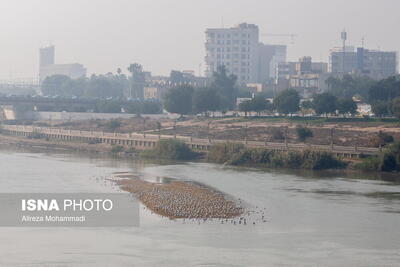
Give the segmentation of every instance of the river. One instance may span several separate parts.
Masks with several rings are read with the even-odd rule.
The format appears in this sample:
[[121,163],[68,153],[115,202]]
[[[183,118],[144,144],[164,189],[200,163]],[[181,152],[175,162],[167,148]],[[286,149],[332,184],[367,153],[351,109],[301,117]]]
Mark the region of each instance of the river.
[[234,168],[202,163],[156,164],[109,158],[91,157],[83,155],[21,151],[0,150],[0,192],[38,192],[42,193],[67,192],[116,192],[120,190],[104,179],[116,172],[130,172],[146,178],[170,178],[195,181],[212,187],[245,201],[250,205],[266,210],[266,223],[243,225],[222,224],[215,221],[202,224],[164,219],[141,209],[140,227],[130,228],[0,228],[0,266],[296,266],[400,266],[400,182],[363,179],[336,174],[278,171],[266,171]]

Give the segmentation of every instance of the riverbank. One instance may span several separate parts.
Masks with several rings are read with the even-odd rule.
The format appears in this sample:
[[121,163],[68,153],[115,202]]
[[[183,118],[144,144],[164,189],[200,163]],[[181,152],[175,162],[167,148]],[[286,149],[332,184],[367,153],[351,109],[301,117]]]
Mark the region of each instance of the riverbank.
[[37,149],[48,150],[68,151],[73,152],[80,152],[103,153],[110,153],[112,149],[112,146],[105,144],[89,144],[73,142],[65,142],[52,140],[40,139],[33,139],[22,137],[0,134],[0,146],[3,147],[31,148]]

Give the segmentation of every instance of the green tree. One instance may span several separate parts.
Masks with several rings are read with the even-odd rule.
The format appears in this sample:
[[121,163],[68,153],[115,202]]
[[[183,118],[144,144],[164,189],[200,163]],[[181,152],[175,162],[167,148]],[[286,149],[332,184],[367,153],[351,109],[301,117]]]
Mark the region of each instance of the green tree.
[[252,106],[251,104],[253,111],[254,111],[258,113],[259,116],[261,112],[267,110],[269,107],[270,102],[267,100],[262,96],[257,96],[253,99],[252,100]]
[[389,106],[387,102],[381,101],[377,101],[372,104],[372,111],[375,115],[376,116],[381,117],[385,116],[389,114]]
[[392,76],[386,79],[381,80],[374,83],[369,90],[369,102],[372,104],[378,101],[388,102],[389,103],[393,99],[397,97],[400,97],[400,79],[397,77]]
[[206,115],[209,111],[214,112],[218,110],[220,105],[220,98],[217,92],[214,88],[208,87],[204,88],[198,88],[194,91],[193,98],[193,106],[194,112],[199,113],[206,113]]
[[247,117],[249,112],[251,112],[253,109],[253,102],[250,100],[246,100],[242,102],[239,105],[239,111],[244,112],[245,112],[245,117]]
[[95,98],[99,98],[103,99],[112,97],[113,98],[119,98],[123,96],[123,91],[122,87],[119,87],[115,86],[113,79],[109,76],[102,75],[96,76],[98,75],[92,75],[90,79],[86,89],[85,94],[88,97]]
[[210,86],[216,90],[220,98],[220,108],[223,110],[230,110],[234,108],[236,103],[236,85],[237,77],[234,75],[228,75],[224,65],[218,67],[217,71],[213,75],[213,80]]
[[398,97],[394,99],[391,104],[391,110],[394,115],[398,118],[400,118],[400,97]]
[[172,88],[165,94],[164,99],[164,106],[167,111],[171,113],[176,113],[182,115],[180,116],[186,115],[192,112],[193,87],[189,86],[180,86],[178,87]]
[[46,77],[41,86],[41,90],[43,95],[48,96],[56,96],[56,95],[60,96],[64,96],[63,87],[67,83],[71,81],[71,80],[68,76],[62,75],[55,75],[47,77]]
[[141,65],[137,63],[133,63],[135,64],[131,64],[128,68],[128,70],[131,74],[130,81],[130,86],[128,94],[128,97],[133,98],[139,99],[143,99],[144,95],[145,75],[142,65]]
[[105,126],[106,126],[107,129],[113,132],[114,132],[121,127],[121,122],[117,120],[113,119],[113,120],[108,121]]
[[304,142],[309,138],[313,137],[313,133],[311,129],[302,126],[298,126],[296,129],[296,131],[298,138],[301,142]]
[[349,99],[342,99],[338,100],[337,107],[338,110],[340,114],[346,115],[347,114],[355,115],[357,112],[358,107],[354,100],[351,98],[347,98]]
[[314,96],[313,104],[314,106],[315,112],[320,115],[322,114],[326,114],[327,115],[335,112],[337,108],[337,99],[336,97],[329,93],[322,93],[324,94],[319,94]]
[[287,89],[278,94],[278,95],[274,100],[274,104],[277,109],[279,113],[286,114],[291,114],[296,112],[299,111],[300,97],[297,91],[293,89]]
[[329,89],[329,93],[330,93],[339,98],[351,98],[356,95],[360,95],[363,99],[368,97],[368,90],[373,84],[375,81],[367,76],[358,76],[346,75],[342,78],[338,78],[331,75],[326,81],[326,85],[327,83]]

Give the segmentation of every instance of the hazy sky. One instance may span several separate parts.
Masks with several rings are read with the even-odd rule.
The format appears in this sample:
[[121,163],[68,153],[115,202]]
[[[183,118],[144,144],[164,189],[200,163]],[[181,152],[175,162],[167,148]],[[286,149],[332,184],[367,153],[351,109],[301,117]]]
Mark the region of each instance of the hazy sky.
[[[56,63],[69,63],[78,62],[84,64],[90,73],[99,73],[114,72],[119,66],[125,71],[130,62],[138,62],[155,74],[168,74],[171,69],[183,70],[190,69],[198,71],[200,63],[204,63],[204,32],[207,27],[220,27],[223,21],[225,27],[244,22],[259,24],[261,33],[289,33],[298,34],[295,44],[288,47],[288,55],[291,60],[307,55],[311,56],[316,60],[328,61],[328,52],[331,47],[340,45],[340,32],[345,26],[349,39],[348,44],[361,45],[362,36],[365,36],[365,46],[369,48],[389,50],[400,50],[399,18],[400,0],[215,0],[0,0],[0,78],[35,77],[38,72],[38,48],[50,43],[56,46]],[[262,40],[268,43],[290,42],[290,38],[263,37]]]

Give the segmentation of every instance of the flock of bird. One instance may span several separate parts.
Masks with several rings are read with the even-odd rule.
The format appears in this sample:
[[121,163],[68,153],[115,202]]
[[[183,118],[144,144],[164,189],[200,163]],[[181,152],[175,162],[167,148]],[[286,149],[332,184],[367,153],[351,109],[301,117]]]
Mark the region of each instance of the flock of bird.
[[118,189],[132,193],[136,198],[142,202],[146,209],[161,216],[174,220],[179,219],[184,223],[191,222],[199,223],[214,222],[218,222],[222,224],[243,225],[254,225],[268,222],[265,218],[265,210],[257,207],[249,209],[244,201],[240,199],[234,200],[222,193],[211,188],[188,182],[177,181],[173,181],[167,184],[161,184],[149,182],[139,179],[127,179],[113,180],[115,183],[111,183],[106,179],[96,178],[96,181],[104,186],[110,186],[114,189]]

